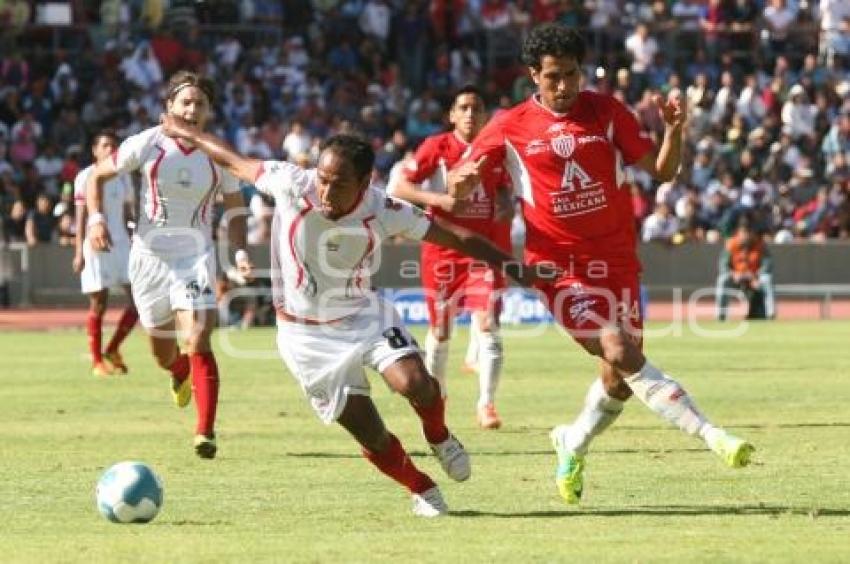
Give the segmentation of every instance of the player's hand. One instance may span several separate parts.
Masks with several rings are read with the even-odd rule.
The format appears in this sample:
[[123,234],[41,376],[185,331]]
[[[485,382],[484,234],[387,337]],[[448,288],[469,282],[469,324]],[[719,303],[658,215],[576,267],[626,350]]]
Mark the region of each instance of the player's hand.
[[170,137],[185,138],[191,137],[194,131],[192,124],[178,116],[167,113],[162,113],[160,116],[160,123],[164,134]]
[[96,223],[90,227],[88,236],[91,246],[94,251],[101,252],[109,251],[112,246],[112,240],[108,229],[105,223]]
[[450,170],[447,176],[448,194],[458,199],[465,199],[474,189],[479,184],[480,180],[481,171],[487,157],[486,155],[481,157],[478,161],[468,161]]
[[455,213],[460,211],[463,206],[463,200],[461,200],[448,194],[441,194],[437,200],[437,207],[448,213]]
[[687,104],[680,89],[674,88],[669,93],[666,100],[660,95],[657,94],[653,96],[653,101],[658,108],[667,129],[681,130],[687,118]]
[[80,253],[75,253],[72,262],[72,267],[75,274],[79,274],[83,270],[85,265],[85,261],[84,256]]
[[248,282],[252,281],[254,278],[254,273],[255,267],[252,262],[248,259],[236,260],[236,267],[239,274]]

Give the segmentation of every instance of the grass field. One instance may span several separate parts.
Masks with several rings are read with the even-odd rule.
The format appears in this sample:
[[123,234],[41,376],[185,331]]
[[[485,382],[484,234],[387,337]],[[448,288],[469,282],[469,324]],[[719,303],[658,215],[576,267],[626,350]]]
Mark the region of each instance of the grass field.
[[[577,413],[595,364],[554,329],[535,339],[508,337],[499,408],[507,425],[499,432],[480,432],[473,423],[476,378],[453,371],[450,376],[449,424],[472,453],[474,469],[469,483],[452,484],[426,452],[413,411],[373,376],[374,395],[388,425],[412,452],[418,465],[438,480],[453,512],[449,518],[425,521],[411,516],[408,496],[361,459],[353,442],[339,428],[320,425],[273,351],[273,330],[223,333],[217,349],[251,350],[267,358],[239,359],[221,352],[219,358],[223,379],[219,421],[220,456],[214,462],[197,460],[190,448],[193,412],[172,407],[165,376],[155,369],[140,331],[132,334],[125,351],[132,375],[99,380],[89,375],[83,332],[0,333],[0,562],[434,562],[743,561],[834,562],[850,560],[850,412],[847,408],[850,322],[789,322],[752,325],[739,339],[704,339],[686,331],[683,336],[653,338],[646,346],[651,359],[681,380],[710,417],[757,444],[756,464],[742,471],[728,470],[698,442],[665,425],[635,401],[616,425],[596,442],[587,463],[585,501],[579,509],[561,505],[553,484],[554,456],[548,443],[547,430]],[[97,477],[109,464],[126,459],[146,460],[160,473],[165,483],[165,503],[159,518],[147,525],[114,525],[99,517],[92,498]],[[466,337],[460,330],[450,365],[458,368]]]

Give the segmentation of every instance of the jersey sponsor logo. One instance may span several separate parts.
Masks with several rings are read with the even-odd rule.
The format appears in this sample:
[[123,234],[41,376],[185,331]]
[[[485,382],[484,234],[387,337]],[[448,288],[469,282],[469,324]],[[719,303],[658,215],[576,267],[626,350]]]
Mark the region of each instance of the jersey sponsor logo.
[[559,133],[567,129],[567,124],[563,122],[557,122],[547,127],[546,133]]
[[400,202],[389,197],[384,199],[384,205],[386,209],[389,209],[395,211],[401,211],[403,208],[403,204]]
[[595,298],[588,296],[576,300],[570,305],[569,312],[570,317],[576,325],[580,325],[589,319],[592,309],[596,302]]
[[542,153],[547,152],[549,147],[547,143],[541,139],[534,139],[527,144],[524,153],[525,151],[526,156],[530,156]]
[[571,134],[563,134],[551,139],[550,143],[554,152],[563,158],[568,158],[572,155],[576,145],[575,137]]
[[597,135],[590,135],[586,136],[579,136],[578,141],[579,145],[583,145],[598,142],[606,143],[609,141],[605,137]]

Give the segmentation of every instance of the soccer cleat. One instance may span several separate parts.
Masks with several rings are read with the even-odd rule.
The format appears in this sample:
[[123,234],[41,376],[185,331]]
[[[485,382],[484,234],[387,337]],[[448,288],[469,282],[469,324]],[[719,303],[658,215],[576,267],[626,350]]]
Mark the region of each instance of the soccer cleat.
[[570,432],[569,425],[558,425],[551,431],[550,436],[552,443],[557,455],[558,462],[555,474],[555,482],[560,495],[569,504],[579,504],[583,491],[583,472],[585,465],[585,457],[576,454],[564,446],[564,435]]
[[413,513],[418,516],[425,517],[438,517],[448,513],[448,507],[438,487],[435,486],[419,494],[414,493],[412,496],[413,504]]
[[484,429],[497,429],[501,427],[502,422],[496,410],[494,405],[491,403],[478,408],[477,417],[478,425]]
[[113,373],[110,367],[106,363],[101,361],[93,364],[92,369],[92,374],[97,377],[104,377],[112,375]]
[[709,447],[714,452],[731,468],[741,468],[746,466],[750,463],[755,447],[750,443],[744,440],[734,436],[722,430],[718,430],[718,432],[710,434],[706,438]]
[[113,373],[122,374],[128,374],[128,368],[126,364],[125,364],[121,355],[117,350],[113,352],[105,352],[102,357],[111,365]]
[[183,408],[187,406],[191,400],[192,390],[190,379],[186,376],[182,381],[172,376],[171,379],[171,391],[174,403],[179,407]]
[[471,476],[471,467],[470,458],[463,446],[451,433],[446,440],[438,444],[430,444],[431,449],[439,461],[446,474],[455,481],[465,481]]
[[211,459],[215,458],[217,450],[215,435],[209,435],[197,434],[194,439],[194,449],[198,457],[205,459]]

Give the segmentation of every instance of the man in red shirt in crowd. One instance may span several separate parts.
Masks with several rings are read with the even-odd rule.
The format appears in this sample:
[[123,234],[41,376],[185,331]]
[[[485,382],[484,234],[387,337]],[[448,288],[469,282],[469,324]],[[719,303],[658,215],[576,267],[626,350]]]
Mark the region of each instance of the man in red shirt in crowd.
[[637,255],[625,165],[640,167],[660,182],[673,179],[679,168],[686,109],[680,93],[673,91],[666,102],[658,95],[655,100],[665,123],[664,137],[657,153],[648,138],[642,134],[634,114],[611,96],[580,90],[581,66],[586,46],[576,31],[557,24],[543,24],[534,29],[525,41],[522,56],[539,91],[524,102],[494,118],[473,141],[471,152],[449,173],[449,193],[462,198],[490,167],[505,165],[521,202],[527,232],[526,263],[553,263],[566,271],[558,280],[538,287],[554,317],[587,352],[602,359],[602,374],[589,389],[582,412],[571,425],[557,425],[550,434],[559,459],[555,479],[561,496],[569,503],[577,503],[582,494],[584,457],[592,439],[610,425],[622,411],[624,401],[634,394],[655,413],[691,435],[697,435],[732,468],[748,465],[754,446],[709,423],[680,384],[648,361],[642,351],[642,321],[639,303],[639,263]]
[[[442,394],[446,395],[446,368],[453,320],[459,308],[472,311],[471,336],[476,352],[480,391],[477,409],[477,421],[482,428],[495,429],[502,425],[495,407],[495,395],[503,363],[501,338],[498,330],[499,294],[505,287],[505,277],[484,264],[454,250],[423,241],[421,258],[423,286],[426,294],[430,328],[426,340],[426,368],[440,383]],[[470,144],[486,122],[486,112],[481,92],[469,85],[455,94],[449,114],[453,130],[427,137],[400,174],[394,176],[388,189],[392,195],[427,208],[430,215],[474,231],[506,252],[511,253],[510,222],[513,207],[506,174],[499,165],[482,172],[480,183],[462,200],[447,194],[446,177],[449,169],[457,163],[469,149]]]

